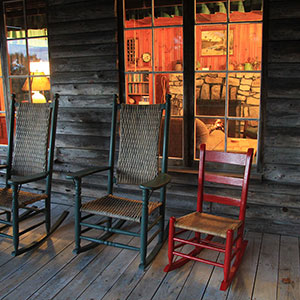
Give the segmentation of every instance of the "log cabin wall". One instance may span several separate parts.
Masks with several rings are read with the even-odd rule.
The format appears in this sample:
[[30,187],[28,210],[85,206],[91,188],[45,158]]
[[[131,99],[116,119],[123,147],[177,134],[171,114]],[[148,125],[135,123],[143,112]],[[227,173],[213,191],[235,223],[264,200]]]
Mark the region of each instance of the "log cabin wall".
[[[65,179],[66,173],[86,166],[106,164],[108,159],[112,96],[118,92],[117,38],[117,21],[113,0],[49,0],[49,44],[52,93],[60,93],[60,102],[56,146],[56,158],[54,167],[53,194],[52,201],[72,205],[74,189],[73,183]],[[265,41],[265,50],[268,54],[266,63],[264,97],[262,105],[263,112],[262,165],[262,179],[251,179],[248,201],[247,218],[247,228],[268,232],[298,235],[300,228],[300,137],[299,133],[300,121],[300,42],[300,2],[291,0],[267,0],[266,23],[268,34]],[[186,209],[195,209],[197,176],[192,173],[171,172],[173,179],[168,191],[167,206],[171,212],[177,215],[184,214]],[[90,197],[106,192],[106,175],[91,176],[84,184],[83,192]],[[133,194],[140,195],[140,191],[133,191]],[[220,207],[214,207],[214,211],[220,211]],[[126,187],[121,192],[130,190]]]

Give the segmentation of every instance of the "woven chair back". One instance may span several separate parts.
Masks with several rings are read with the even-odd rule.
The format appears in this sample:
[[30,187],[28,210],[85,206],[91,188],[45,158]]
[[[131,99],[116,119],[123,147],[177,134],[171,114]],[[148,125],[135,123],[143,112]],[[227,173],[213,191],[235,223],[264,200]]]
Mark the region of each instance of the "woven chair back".
[[159,159],[158,151],[159,135],[162,116],[161,105],[130,105],[122,104],[120,111],[120,141],[118,162],[117,171],[117,182],[127,184],[135,184],[137,185],[153,179],[158,175],[158,157]]
[[43,104],[19,103],[16,112],[16,123],[14,143],[12,165],[12,169],[11,171],[12,175],[25,176],[36,173],[40,173],[46,171],[47,163],[48,143],[51,112],[50,104],[47,103]]

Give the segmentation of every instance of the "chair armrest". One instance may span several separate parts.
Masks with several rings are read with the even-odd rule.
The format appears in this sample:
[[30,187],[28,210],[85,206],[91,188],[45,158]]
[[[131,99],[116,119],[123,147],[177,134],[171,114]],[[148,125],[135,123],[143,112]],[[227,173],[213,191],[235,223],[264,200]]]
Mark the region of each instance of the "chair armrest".
[[28,176],[12,176],[10,180],[8,180],[8,183],[11,184],[23,184],[28,183],[30,182],[39,180],[44,179],[48,176],[49,172],[41,172],[43,173],[39,173]]
[[95,173],[103,171],[110,170],[110,167],[106,166],[107,167],[94,167],[83,169],[77,172],[69,173],[67,174],[66,178],[69,179],[78,179]]
[[0,169],[4,169],[8,167],[8,165],[0,165]]
[[156,178],[148,182],[144,183],[143,182],[140,186],[141,189],[154,190],[158,189],[164,186],[170,182],[171,180],[171,176],[165,173],[160,173]]

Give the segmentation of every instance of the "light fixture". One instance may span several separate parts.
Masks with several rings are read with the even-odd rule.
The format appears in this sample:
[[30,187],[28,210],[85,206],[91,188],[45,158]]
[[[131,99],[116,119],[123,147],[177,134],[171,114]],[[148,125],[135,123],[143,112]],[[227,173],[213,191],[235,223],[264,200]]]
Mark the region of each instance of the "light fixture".
[[43,91],[50,90],[50,82],[48,78],[49,77],[45,77],[43,72],[35,72],[33,77],[27,78],[22,88],[23,91],[29,91],[29,79],[30,81],[31,88],[32,94],[32,102],[35,103],[43,103],[47,102],[45,96],[40,92]]
[[237,8],[238,12],[245,12],[244,6],[242,1],[239,1],[238,4],[238,10]]
[[217,3],[219,10],[220,13],[225,13],[226,15],[227,11],[226,8],[223,2],[217,2]]

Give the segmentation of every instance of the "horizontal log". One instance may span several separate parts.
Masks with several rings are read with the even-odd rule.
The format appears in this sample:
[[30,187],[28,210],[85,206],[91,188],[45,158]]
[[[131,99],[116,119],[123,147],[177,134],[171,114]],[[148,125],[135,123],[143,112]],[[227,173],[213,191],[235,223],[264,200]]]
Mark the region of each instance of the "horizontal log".
[[50,6],[49,9],[49,24],[53,23],[71,21],[90,20],[94,19],[109,18],[114,17],[114,1],[108,1],[104,2],[96,0],[92,1],[73,3],[68,3],[60,5]]
[[103,56],[86,57],[66,58],[60,58],[52,59],[51,72],[55,73],[56,72],[82,72],[87,71],[91,72],[92,71],[113,70],[117,70],[117,60],[116,56],[110,54],[110,53]]
[[89,45],[93,45],[108,43],[116,43],[116,34],[114,30],[109,30],[111,31],[104,31],[98,34],[92,33],[86,33],[72,34],[74,33],[57,35],[53,32],[49,31],[49,51],[51,54],[51,47],[54,46],[58,47],[59,46],[64,46]]
[[86,136],[64,135],[62,135],[58,134],[56,138],[56,145],[59,149],[59,147],[64,148],[78,148],[87,149],[104,150],[108,149],[109,145],[109,138],[102,137]]
[[107,109],[111,109],[113,100],[113,95],[87,95],[83,94],[81,95],[74,95],[70,96],[68,95],[64,95],[60,96],[59,101],[59,107],[62,108],[84,108],[88,107],[89,109],[93,108],[98,109],[103,109],[101,108]]
[[268,85],[268,89],[267,93],[269,98],[294,98],[299,99],[300,91],[300,79],[295,77],[292,81],[290,78],[269,78],[267,79]]
[[59,122],[57,128],[57,134],[66,135],[79,135],[101,137],[110,137],[110,131],[111,125],[108,123],[90,123],[84,122],[86,123],[65,122]]
[[62,22],[58,23],[53,23],[54,21],[52,20],[48,27],[49,33],[57,35],[64,34],[70,34],[87,33],[101,34],[102,31],[106,31],[117,30],[117,21],[115,17],[111,18],[104,18],[93,20],[84,19],[82,20],[70,21],[66,20]]
[[297,128],[288,128],[274,127],[270,127],[265,131],[264,144],[266,146],[272,147],[293,148],[298,148],[299,146],[299,129]]
[[292,99],[268,99],[267,103],[266,101],[267,117],[266,122],[267,126],[278,127],[282,128],[287,127],[300,128],[300,100]]
[[300,18],[300,5],[299,1],[288,1],[282,0],[280,1],[275,1],[275,3],[271,3],[267,6],[269,6],[269,18],[272,19],[291,19],[295,18],[296,19]]
[[69,163],[76,161],[76,164],[79,164],[87,166],[104,165],[108,165],[109,156],[109,152],[105,150],[91,150],[85,149],[63,148],[59,148],[57,152],[57,157],[56,161],[58,162]]
[[94,123],[92,122],[98,123],[101,127],[101,123],[111,123],[112,111],[111,109],[106,109],[84,108],[86,109],[80,108],[71,108],[67,107],[69,108],[60,108],[58,114],[58,121],[82,123],[88,122],[89,123]]
[[268,26],[269,30],[269,40],[274,41],[285,41],[296,40],[300,40],[300,19],[286,19],[280,20],[276,19],[278,20],[269,20]]
[[99,83],[91,84],[67,84],[53,85],[51,89],[53,94],[57,93],[63,96],[64,95],[72,96],[75,95],[81,95],[85,93],[88,95],[95,95],[93,96],[100,95],[98,96],[105,95],[113,95],[118,93],[118,84],[116,83]]
[[300,167],[299,165],[295,165],[277,164],[276,165],[272,164],[265,164],[264,167],[264,178],[268,180],[275,181],[279,183],[287,183],[292,184],[299,185],[300,179]]
[[270,147],[266,146],[264,149],[264,162],[268,164],[277,164],[296,165],[300,165],[300,141],[299,143],[299,147],[297,148],[292,148],[287,145],[286,148],[276,147]]
[[89,59],[97,55],[98,56],[104,55],[106,56],[109,52],[109,55],[117,55],[117,44],[115,43],[101,43],[103,44],[78,45],[68,46],[70,45],[52,46],[51,49],[51,57],[52,59],[61,58],[69,58],[71,61],[73,56],[75,58],[78,57],[89,57]]
[[291,63],[299,63],[300,61],[300,52],[299,54],[300,41],[296,40],[291,40],[293,41],[272,41],[268,43],[268,61],[269,63],[273,62],[284,63],[290,62]]
[[300,63],[271,63],[269,64],[268,65],[268,77],[271,78],[289,78],[290,80],[299,79],[300,77]]

